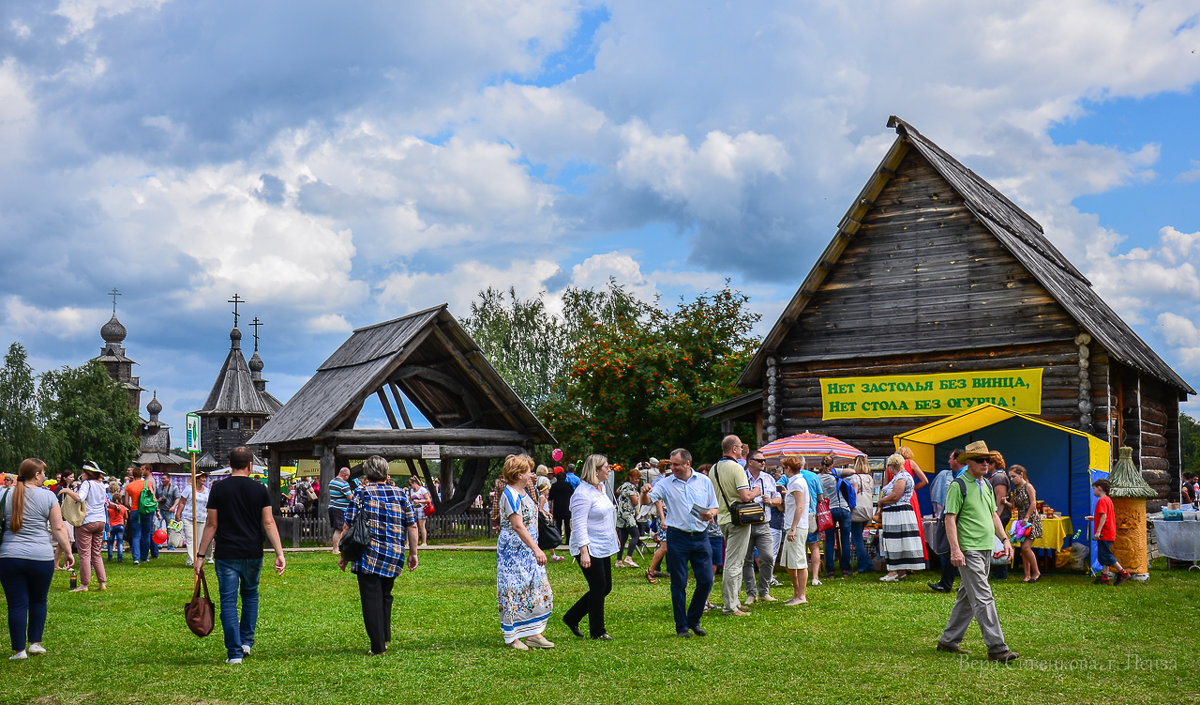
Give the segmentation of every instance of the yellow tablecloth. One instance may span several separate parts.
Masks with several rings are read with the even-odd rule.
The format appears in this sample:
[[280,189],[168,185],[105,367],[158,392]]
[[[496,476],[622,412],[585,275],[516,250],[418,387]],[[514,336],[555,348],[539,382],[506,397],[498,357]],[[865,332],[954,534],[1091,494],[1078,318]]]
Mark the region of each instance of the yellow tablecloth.
[[[1070,517],[1063,516],[1054,518],[1042,518],[1042,537],[1033,541],[1032,546],[1036,549],[1045,549],[1057,551],[1063,548],[1064,541],[1073,535],[1074,531]],[[1008,529],[1011,534],[1011,528],[1016,519],[1009,521]]]

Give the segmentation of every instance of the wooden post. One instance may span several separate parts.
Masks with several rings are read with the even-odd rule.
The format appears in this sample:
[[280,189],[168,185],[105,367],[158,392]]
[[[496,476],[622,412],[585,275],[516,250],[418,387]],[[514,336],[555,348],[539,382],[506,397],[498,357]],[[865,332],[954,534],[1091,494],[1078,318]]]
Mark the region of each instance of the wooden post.
[[318,518],[327,514],[328,504],[328,486],[336,474],[336,447],[328,444],[325,447],[320,460],[320,478],[321,488],[319,499]]

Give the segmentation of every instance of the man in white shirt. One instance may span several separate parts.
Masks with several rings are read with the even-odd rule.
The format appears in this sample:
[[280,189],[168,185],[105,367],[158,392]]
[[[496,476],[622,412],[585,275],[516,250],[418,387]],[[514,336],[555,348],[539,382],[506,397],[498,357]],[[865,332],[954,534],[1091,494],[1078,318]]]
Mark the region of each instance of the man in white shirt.
[[[771,533],[770,522],[773,511],[778,511],[782,509],[783,500],[776,487],[775,479],[768,473],[764,471],[765,458],[760,451],[747,454],[747,467],[750,476],[749,487],[752,492],[757,489],[760,493],[753,501],[764,506],[765,522],[750,526],[750,539],[743,566],[743,574],[747,594],[746,605],[752,604],[756,601],[771,602],[777,601],[769,592],[770,582],[774,572],[774,538]],[[758,553],[758,576],[756,582],[754,554],[756,548]]]
[[[671,477],[663,476],[650,492],[650,499],[657,503],[667,529],[667,551],[671,584],[671,597],[677,636],[688,637],[693,633],[702,637],[708,633],[699,626],[705,604],[713,585],[713,575],[711,547],[707,534],[707,523],[717,515],[717,500],[710,479],[692,470],[690,452],[684,449],[677,449],[670,454]],[[689,561],[696,581],[696,587],[690,603],[685,605]]]

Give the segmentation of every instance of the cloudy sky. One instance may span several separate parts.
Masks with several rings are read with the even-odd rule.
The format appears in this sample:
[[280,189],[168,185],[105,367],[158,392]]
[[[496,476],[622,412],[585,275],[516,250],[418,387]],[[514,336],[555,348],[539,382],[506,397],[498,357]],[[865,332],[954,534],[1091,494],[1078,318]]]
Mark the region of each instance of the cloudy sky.
[[144,387],[158,391],[166,422],[181,428],[183,413],[200,407],[227,350],[232,293],[245,298],[243,313],[263,319],[261,351],[272,391],[285,401],[352,329],[447,301],[461,318],[481,287],[513,285],[523,295],[619,280],[644,296],[690,297],[729,278],[752,298],[768,329],[834,232],[837,223],[895,136],[885,123],[898,114],[993,183],[1043,224],[1048,235],[1134,328],[1195,387],[1200,377],[1200,21],[1196,0],[965,3],[952,0],[774,3],[519,0],[330,3],[319,1],[3,0],[0,20],[0,342],[21,341],[38,370],[82,362],[100,351],[99,329],[112,312],[107,290],[119,288],[118,314]]

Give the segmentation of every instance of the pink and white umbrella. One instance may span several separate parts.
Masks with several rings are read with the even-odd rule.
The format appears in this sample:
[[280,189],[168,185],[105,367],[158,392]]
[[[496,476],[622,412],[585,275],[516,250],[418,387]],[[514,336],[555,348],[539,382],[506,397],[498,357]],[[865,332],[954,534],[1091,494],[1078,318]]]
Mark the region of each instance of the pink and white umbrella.
[[761,447],[760,451],[768,458],[786,456],[804,456],[809,465],[817,463],[824,457],[832,453],[835,458],[835,464],[844,464],[866,454],[851,445],[830,436],[806,432],[773,441]]

